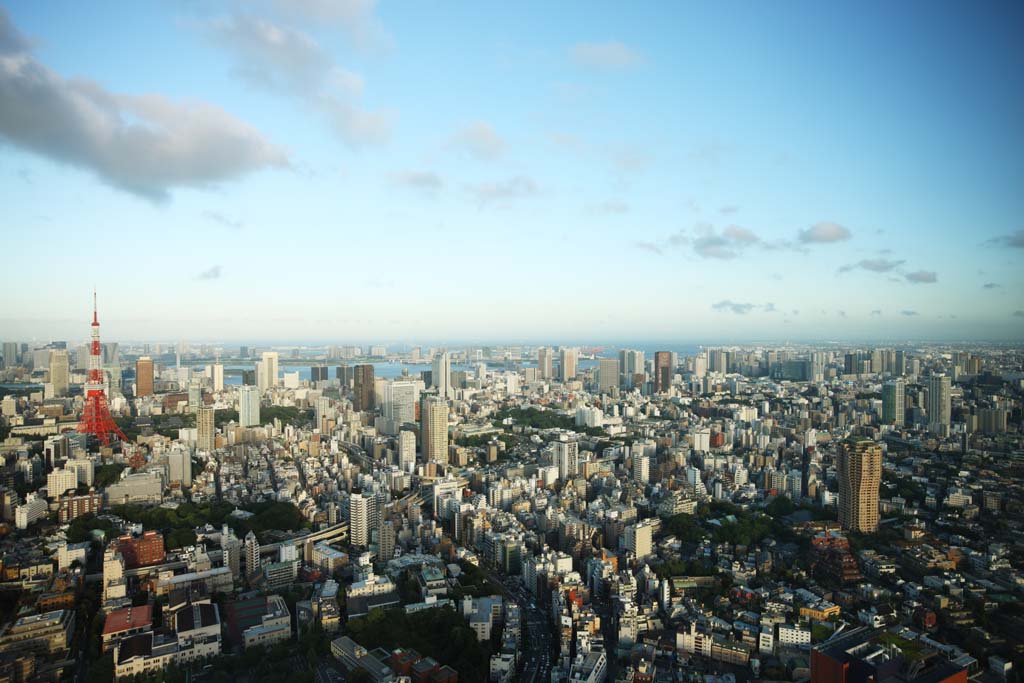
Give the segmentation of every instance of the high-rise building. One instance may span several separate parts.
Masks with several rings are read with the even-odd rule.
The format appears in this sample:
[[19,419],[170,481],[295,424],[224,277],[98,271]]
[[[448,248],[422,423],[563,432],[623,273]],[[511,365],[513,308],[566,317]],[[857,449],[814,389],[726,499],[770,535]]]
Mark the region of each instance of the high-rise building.
[[414,466],[416,461],[415,440],[415,432],[408,430],[401,430],[398,435],[398,443],[397,447],[398,451],[398,464],[399,468],[406,472],[411,471]]
[[571,441],[566,438],[561,438],[553,443],[554,449],[554,464],[557,466],[559,479],[564,483],[578,474],[579,462],[579,444],[575,441]]
[[153,359],[147,356],[142,356],[136,362],[136,397],[142,397],[149,396],[154,393],[154,364]]
[[537,353],[537,371],[538,379],[549,379],[553,378],[553,352],[551,348],[547,347],[540,347]]
[[261,354],[261,359],[257,364],[257,386],[262,394],[270,389],[278,385],[279,375],[279,357],[277,352],[268,351]]
[[448,405],[446,400],[438,395],[430,394],[423,394],[421,401],[421,448],[424,462],[431,462],[431,461],[448,464]]
[[414,381],[406,380],[394,380],[386,383],[384,389],[384,400],[383,411],[384,417],[394,425],[396,430],[401,424],[415,422],[415,404],[419,397],[419,390],[420,384]]
[[450,399],[454,398],[454,392],[451,379],[451,364],[450,357],[447,351],[443,351],[436,354],[433,360],[431,376],[431,387],[437,390],[438,395],[446,399]]
[[898,378],[887,382],[883,385],[882,397],[883,401],[883,423],[888,425],[903,426],[905,418],[905,383],[902,378]]
[[349,499],[349,530],[350,544],[355,547],[362,548],[368,547],[370,538],[370,507],[374,502],[370,494],[352,493]]
[[221,363],[216,363],[211,366],[212,381],[213,392],[222,392],[224,389],[224,367]]
[[927,408],[930,430],[937,432],[947,430],[951,423],[951,380],[946,374],[934,374],[929,379]]
[[559,378],[561,382],[568,382],[575,378],[577,373],[578,349],[564,347],[560,349],[559,370],[560,373]]
[[626,549],[632,553],[635,558],[640,559],[651,555],[652,551],[653,527],[653,520],[648,519],[626,526],[624,536]]
[[656,393],[668,391],[671,386],[673,371],[671,352],[665,351],[659,351],[655,353],[654,364],[653,391]]
[[49,368],[50,382],[53,386],[54,396],[63,396],[67,395],[70,383],[70,372],[68,352],[64,349],[55,349],[49,351]]
[[327,366],[312,366],[310,369],[310,378],[311,382],[327,381],[329,378],[329,372]]
[[248,427],[260,425],[260,408],[261,394],[258,388],[253,386],[241,386],[239,389],[239,423],[241,427]]
[[839,521],[843,529],[865,533],[874,533],[877,529],[879,521],[879,491],[882,469],[882,450],[880,445],[868,439],[855,440],[850,439],[840,444],[837,455],[837,465],[839,484],[838,502],[839,506]]
[[639,374],[642,377],[645,373],[645,356],[644,351],[625,349],[619,351],[619,359],[620,371],[622,375],[621,384],[628,388],[633,388],[636,384],[636,379]]
[[650,456],[645,453],[636,453],[633,457],[633,480],[639,484],[647,484],[650,480]]
[[[191,469],[191,455],[187,449],[181,448],[175,448],[168,453],[168,479],[172,482],[181,482],[182,486],[190,487],[192,482]],[[202,409],[213,411],[212,407],[211,409]]]
[[7,369],[16,367],[19,361],[18,344],[15,342],[3,342],[3,362],[2,367]]
[[245,537],[244,541],[246,566],[246,574],[251,576],[260,570],[262,565],[260,557],[260,545],[253,531],[249,531]]
[[374,409],[374,366],[369,364],[361,364],[354,367],[354,408],[358,411],[370,411]]
[[197,441],[197,449],[201,451],[209,453],[213,451],[215,446],[214,431],[215,419],[214,421],[215,409],[211,407],[199,406],[196,411]]
[[385,563],[394,557],[396,534],[394,524],[391,520],[386,519],[381,522],[378,533],[378,556],[381,562]]
[[729,372],[729,360],[728,353],[722,349],[712,349],[708,350],[708,367],[709,371],[725,374]]
[[614,359],[602,359],[599,361],[598,374],[598,388],[599,392],[606,393],[611,392],[613,388],[619,386],[620,378],[620,364],[618,360]]

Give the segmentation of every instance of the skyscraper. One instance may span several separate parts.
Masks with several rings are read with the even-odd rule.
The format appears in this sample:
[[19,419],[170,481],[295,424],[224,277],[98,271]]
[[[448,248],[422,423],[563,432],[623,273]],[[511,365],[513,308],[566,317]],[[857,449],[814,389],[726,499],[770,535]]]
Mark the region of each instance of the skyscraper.
[[879,492],[882,468],[882,447],[871,440],[864,439],[858,440],[850,439],[840,444],[837,456],[837,465],[839,484],[839,521],[843,529],[866,533],[874,533],[877,529],[879,521]]
[[431,378],[431,387],[437,389],[438,394],[445,399],[450,399],[454,397],[453,388],[451,382],[451,364],[450,357],[447,351],[443,351],[436,354],[433,360]]
[[215,426],[214,416],[216,410],[212,407],[199,406],[196,411],[197,441],[197,449],[209,453],[213,451],[215,446],[214,433]]
[[929,429],[934,432],[945,432],[951,424],[951,380],[946,374],[933,374],[929,379],[927,408],[929,423]]
[[49,368],[50,382],[53,386],[54,396],[65,396],[68,392],[70,381],[70,376],[69,359],[67,350],[61,349],[49,350]]
[[279,357],[277,352],[272,352],[268,351],[261,354],[261,360],[257,364],[257,385],[261,393],[265,392],[278,384]]
[[645,355],[643,351],[625,349],[620,351],[619,356],[620,371],[622,375],[621,385],[632,389],[637,383],[637,375],[642,377],[645,373]]
[[18,344],[15,342],[3,342],[3,362],[2,367],[7,369],[16,367],[19,359],[18,348]]
[[354,367],[354,408],[358,411],[370,411],[374,409],[374,366],[369,364],[361,364]]
[[537,369],[538,379],[551,379],[553,376],[553,351],[548,347],[540,347],[537,352]]
[[211,366],[212,378],[212,386],[214,392],[222,392],[224,389],[224,367],[221,363],[216,363]]
[[654,368],[653,389],[655,393],[667,391],[671,386],[673,372],[671,352],[665,351],[659,351],[655,353],[654,364]]
[[415,432],[408,430],[401,430],[398,435],[397,443],[398,455],[398,464],[399,468],[406,472],[410,472],[415,465],[416,460],[415,441]]
[[620,377],[620,365],[618,360],[614,359],[602,359],[599,361],[598,376],[598,388],[599,392],[611,392],[611,390],[619,385]]
[[260,424],[260,392],[257,387],[249,386],[241,386],[239,389],[239,420],[240,426],[245,427],[255,426]]
[[577,371],[578,349],[562,347],[560,351],[559,369],[560,375],[559,377],[562,382],[567,382],[575,378]]
[[374,502],[371,495],[358,493],[352,493],[349,499],[349,527],[350,545],[364,549],[369,545],[370,535],[370,507]]
[[901,377],[887,382],[883,386],[882,396],[883,402],[883,423],[898,426],[903,426],[905,418],[905,382]]
[[152,359],[147,356],[142,356],[136,362],[136,397],[142,397],[149,396],[154,393],[154,364]]
[[434,461],[444,464],[448,464],[448,404],[442,397],[432,394],[423,394],[421,401],[421,448],[424,462]]
[[415,421],[415,405],[419,395],[419,387],[416,381],[405,380],[394,380],[386,383],[384,389],[384,400],[383,413],[385,418],[394,423],[396,431],[398,426],[404,423],[410,423]]

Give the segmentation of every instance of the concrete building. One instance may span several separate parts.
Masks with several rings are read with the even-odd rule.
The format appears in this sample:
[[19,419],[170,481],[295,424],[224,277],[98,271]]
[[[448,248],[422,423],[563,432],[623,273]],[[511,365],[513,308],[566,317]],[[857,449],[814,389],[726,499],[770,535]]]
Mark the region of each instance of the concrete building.
[[851,440],[840,443],[837,456],[837,467],[839,482],[839,521],[843,529],[873,534],[877,529],[879,521],[879,491],[882,469],[882,453],[881,446],[870,440]]

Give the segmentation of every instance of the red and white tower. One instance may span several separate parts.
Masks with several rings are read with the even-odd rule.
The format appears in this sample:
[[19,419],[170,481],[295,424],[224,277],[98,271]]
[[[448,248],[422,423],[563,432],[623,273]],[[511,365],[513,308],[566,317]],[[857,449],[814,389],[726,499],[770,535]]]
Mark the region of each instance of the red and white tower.
[[96,294],[94,289],[94,316],[92,325],[90,353],[87,382],[85,386],[85,403],[78,432],[94,435],[103,446],[109,445],[112,435],[116,435],[121,441],[128,441],[111,416],[105,390],[106,382],[102,367],[101,347],[99,333],[99,326],[96,302]]

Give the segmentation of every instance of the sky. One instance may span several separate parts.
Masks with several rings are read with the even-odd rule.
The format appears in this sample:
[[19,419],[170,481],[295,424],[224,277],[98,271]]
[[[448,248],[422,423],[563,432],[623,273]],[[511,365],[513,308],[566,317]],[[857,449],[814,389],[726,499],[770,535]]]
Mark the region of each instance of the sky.
[[1022,340],[1024,334],[1024,5],[1018,2],[708,3],[607,2],[422,3],[363,0],[255,0],[251,2],[0,2],[0,285],[0,339],[80,339],[87,336],[93,286],[98,289],[104,337],[108,339],[315,342],[495,341],[557,343],[636,339],[705,342],[757,340]]

